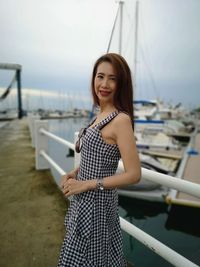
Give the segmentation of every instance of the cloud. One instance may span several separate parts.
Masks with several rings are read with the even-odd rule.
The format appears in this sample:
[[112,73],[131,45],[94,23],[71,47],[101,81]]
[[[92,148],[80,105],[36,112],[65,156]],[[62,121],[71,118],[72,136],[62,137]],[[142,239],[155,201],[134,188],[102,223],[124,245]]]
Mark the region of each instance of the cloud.
[[[0,35],[2,36],[0,45],[2,62],[22,64],[22,81],[23,87],[51,89],[57,91],[61,89],[88,92],[91,71],[95,60],[106,51],[108,44],[112,27],[118,6],[114,0],[76,0],[72,1],[66,0],[20,0],[16,1],[10,0],[2,0],[0,11]],[[145,81],[150,74],[157,84],[159,93],[163,92],[166,83],[174,81],[174,85],[182,81],[186,84],[193,83],[199,88],[200,84],[200,69],[198,57],[200,53],[200,36],[199,32],[200,18],[200,1],[192,0],[171,0],[167,1],[159,0],[141,0],[139,6],[138,56],[137,61],[137,78]],[[135,0],[127,0],[124,5],[123,54],[134,70],[135,18]],[[112,48],[114,52],[118,52],[119,29],[116,29],[115,44]],[[185,94],[181,90],[183,99]],[[193,100],[196,101],[196,95]]]
[[[77,100],[79,100],[87,102],[91,102],[89,95],[75,94],[71,92],[66,93],[64,92],[60,92],[44,90],[45,89],[39,89],[23,88],[22,92],[22,96],[25,100],[26,97],[47,97],[48,99],[51,98],[56,99],[54,98],[60,99]],[[12,89],[10,93],[10,96],[15,96],[17,95],[17,91],[16,89]],[[5,88],[0,88],[0,92],[1,94],[4,92]]]

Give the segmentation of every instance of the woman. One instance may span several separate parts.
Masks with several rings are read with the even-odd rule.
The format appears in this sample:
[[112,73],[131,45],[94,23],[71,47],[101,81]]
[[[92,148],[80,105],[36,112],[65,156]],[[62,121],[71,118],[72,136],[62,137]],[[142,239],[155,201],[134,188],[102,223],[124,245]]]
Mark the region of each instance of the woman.
[[[74,195],[65,219],[67,231],[62,247],[58,266],[74,266],[106,267],[110,266],[115,267],[127,266],[123,257],[121,231],[119,222],[118,207],[118,199],[117,188],[123,186],[136,183],[140,180],[141,170],[134,137],[133,116],[133,108],[132,104],[133,98],[131,74],[128,65],[123,57],[117,54],[112,53],[108,53],[99,58],[96,62],[94,66],[91,85],[93,100],[95,105],[99,106],[100,110],[95,119],[85,128],[79,134],[79,138],[76,144],[76,151],[81,153],[80,167],[63,176],[61,182],[62,191],[66,197]],[[116,175],[117,163],[121,157],[124,167],[124,172]]]

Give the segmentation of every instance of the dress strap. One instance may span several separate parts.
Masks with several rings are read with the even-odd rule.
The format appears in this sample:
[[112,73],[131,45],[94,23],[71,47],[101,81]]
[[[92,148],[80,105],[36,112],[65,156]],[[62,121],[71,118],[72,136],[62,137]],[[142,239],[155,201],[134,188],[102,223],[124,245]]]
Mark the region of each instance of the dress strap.
[[87,125],[86,128],[90,127],[95,121],[97,116],[96,116],[92,117],[92,118]]
[[98,124],[95,126],[100,130],[104,127],[113,119],[119,114],[119,111],[115,111],[113,112],[107,117]]

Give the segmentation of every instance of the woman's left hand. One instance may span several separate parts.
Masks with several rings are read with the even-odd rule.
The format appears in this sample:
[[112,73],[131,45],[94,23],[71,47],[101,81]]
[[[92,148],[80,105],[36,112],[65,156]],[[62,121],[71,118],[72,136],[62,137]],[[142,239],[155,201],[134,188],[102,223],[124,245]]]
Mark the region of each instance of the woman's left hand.
[[68,197],[72,195],[75,195],[89,190],[88,184],[87,182],[89,181],[82,181],[74,179],[68,179],[64,184],[62,191],[65,196]]

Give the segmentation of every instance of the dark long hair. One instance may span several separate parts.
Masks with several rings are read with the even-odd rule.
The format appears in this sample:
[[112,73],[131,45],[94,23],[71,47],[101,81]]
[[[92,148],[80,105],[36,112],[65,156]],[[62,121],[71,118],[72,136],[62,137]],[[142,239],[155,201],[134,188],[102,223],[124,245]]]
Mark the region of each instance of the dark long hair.
[[95,63],[92,74],[91,87],[93,102],[95,106],[99,106],[99,100],[95,92],[94,82],[97,71],[98,66],[103,62],[109,62],[113,67],[116,73],[117,85],[117,89],[114,96],[114,106],[115,106],[117,110],[127,112],[130,117],[132,122],[133,130],[134,128],[133,100],[133,87],[131,73],[130,69],[126,61],[121,55],[114,53],[107,53],[99,58]]

